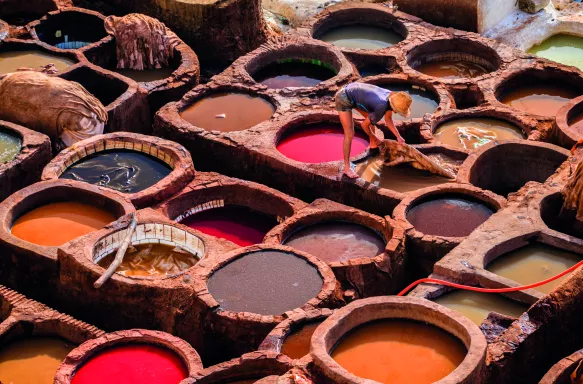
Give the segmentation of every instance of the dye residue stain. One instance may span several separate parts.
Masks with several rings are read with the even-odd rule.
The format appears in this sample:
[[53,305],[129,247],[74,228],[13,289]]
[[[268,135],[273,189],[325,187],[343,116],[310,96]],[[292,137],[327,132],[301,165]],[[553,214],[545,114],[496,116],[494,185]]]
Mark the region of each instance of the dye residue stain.
[[388,167],[384,166],[384,160],[379,157],[369,157],[365,161],[360,162],[356,165],[355,172],[364,180],[378,187],[404,193],[417,190],[423,188],[447,183],[452,180],[431,173],[426,171],[416,169],[407,165],[400,165],[392,167]]
[[385,244],[384,240],[375,232],[369,228],[358,224],[338,221],[340,222],[327,222],[312,225],[299,230],[286,239],[284,243],[286,245],[315,256],[328,263],[335,262],[343,262],[357,258],[372,258],[384,252]]
[[331,29],[326,32],[318,39],[340,47],[350,49],[376,50],[392,46],[403,40],[402,36],[392,30],[373,26],[355,25],[353,26],[344,26]]
[[298,61],[281,63],[273,63],[261,69],[253,76],[256,81],[272,89],[279,89],[289,87],[311,87],[315,86],[321,82],[336,76],[336,73],[327,67],[321,65]]
[[2,345],[0,348],[0,382],[10,384],[52,384],[57,370],[60,364],[75,346],[72,344],[60,338],[43,337],[32,337],[30,338],[15,340]]
[[262,122],[267,120],[274,114],[275,110],[274,106],[269,102],[263,98],[242,93],[219,93],[207,97],[195,103],[191,106],[187,108],[180,114],[182,118],[195,126],[209,130],[215,130],[223,132],[241,131],[252,127]]
[[[319,163],[342,160],[343,156],[343,145],[344,135],[342,126],[338,124],[327,123],[325,124],[318,124],[308,125],[292,129],[286,132],[277,144],[277,150],[288,158],[301,162],[308,163]],[[357,129],[351,148],[351,156],[355,156],[365,151],[369,143],[368,136],[363,132]]]
[[247,246],[261,243],[267,233],[278,224],[276,218],[244,207],[236,206],[227,206],[220,208],[216,208],[199,212],[192,215],[181,221],[181,223],[209,235],[219,238],[223,238],[241,246]]
[[[515,281],[520,284],[525,285],[545,280],[562,272],[574,265],[583,259],[583,255],[580,255],[539,243],[535,243],[518,249],[508,253],[496,259],[486,267],[488,271]],[[534,289],[544,293],[549,293],[568,279],[571,275],[566,275],[554,281]]]
[[[115,272],[125,276],[154,276],[158,277],[163,276],[174,275],[195,265],[198,260],[198,258],[189,252],[178,247],[161,244],[137,244],[129,247],[125,254],[121,264]],[[99,260],[97,264],[106,270],[114,260],[117,250]]]
[[321,321],[317,321],[306,324],[295,330],[286,337],[281,348],[281,353],[293,359],[299,359],[309,354],[310,350],[311,338],[316,329],[321,323]]
[[515,125],[502,120],[487,118],[465,118],[448,121],[440,125],[435,131],[434,136],[439,142],[460,148],[474,150],[493,141],[519,139],[524,139],[525,137],[521,129]]
[[580,95],[582,93],[573,89],[554,84],[548,83],[539,85],[527,85],[512,89],[501,96],[499,99],[502,103],[506,104],[515,109],[532,114],[546,116],[556,116],[558,110],[572,99]]
[[527,305],[511,300],[499,294],[484,293],[460,290],[452,292],[443,295],[432,301],[449,308],[455,310],[468,318],[478,326],[485,320],[490,312],[494,312],[516,318],[520,317],[528,309]]
[[494,212],[491,208],[479,202],[459,197],[444,197],[420,203],[412,207],[407,213],[407,220],[414,226],[416,230],[424,234],[448,237],[464,237],[469,235],[479,226],[489,218]]
[[466,348],[457,338],[441,329],[424,323],[400,320],[382,320],[364,324],[351,331],[341,339],[331,353],[331,357],[339,364],[349,372],[359,377],[368,379],[387,384],[426,384],[435,382],[449,375],[463,360],[467,352]]
[[28,50],[24,51],[16,51],[0,52],[0,74],[15,72],[20,68],[31,68],[36,69],[49,64],[54,64],[55,68],[62,72],[63,71],[75,63],[73,60],[64,57],[41,51],[33,50]]
[[72,384],[102,384],[106,383],[125,384],[177,384],[188,376],[188,372],[184,363],[176,353],[165,348],[144,344],[129,344],[109,348],[90,357],[78,370],[73,377]]
[[467,61],[455,60],[446,60],[442,61],[428,62],[421,64],[416,70],[427,75],[444,79],[474,78],[488,73],[491,71],[483,65],[476,63]]
[[21,149],[22,143],[21,139],[17,137],[7,133],[0,131],[0,164],[2,164],[13,160],[17,156]]
[[547,39],[539,45],[534,46],[528,50],[528,52],[544,58],[558,62],[567,65],[574,66],[582,70],[583,70],[583,37],[565,34],[557,34]]
[[280,315],[288,311],[302,306],[319,294],[323,284],[323,280],[316,268],[305,260],[290,253],[278,251],[257,251],[243,256],[232,261],[215,272],[208,281],[208,289],[210,293],[224,310],[235,312],[247,312],[265,315]]
[[144,82],[144,83],[162,80],[166,79],[172,76],[174,69],[170,68],[159,68],[157,69],[146,69],[142,70],[124,69],[114,69],[115,72],[131,79],[137,82]]
[[436,96],[422,87],[410,84],[391,84],[387,85],[382,85],[383,88],[396,92],[406,92],[411,96],[412,100],[410,117],[405,118],[393,112],[393,120],[398,121],[417,118],[421,118],[427,113],[431,114],[435,112],[439,104]]
[[166,163],[152,156],[136,151],[104,151],[89,156],[82,159],[67,169],[59,178],[68,179],[81,181],[96,185],[103,186],[125,193],[134,193],[142,191],[152,186],[170,174],[172,170]]
[[84,235],[101,228],[117,219],[110,213],[92,205],[76,202],[59,202],[41,206],[24,214],[15,221],[11,230],[12,235],[28,242],[44,246],[59,246],[71,240]]

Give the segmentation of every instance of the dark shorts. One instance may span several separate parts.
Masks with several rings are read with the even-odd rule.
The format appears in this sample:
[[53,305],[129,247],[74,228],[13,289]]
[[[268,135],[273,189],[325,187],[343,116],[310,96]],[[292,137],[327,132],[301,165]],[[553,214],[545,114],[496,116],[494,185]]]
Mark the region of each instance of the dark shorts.
[[335,98],[335,106],[337,111],[351,111],[355,107],[354,105],[349,99],[345,91],[344,87],[343,87],[336,93]]

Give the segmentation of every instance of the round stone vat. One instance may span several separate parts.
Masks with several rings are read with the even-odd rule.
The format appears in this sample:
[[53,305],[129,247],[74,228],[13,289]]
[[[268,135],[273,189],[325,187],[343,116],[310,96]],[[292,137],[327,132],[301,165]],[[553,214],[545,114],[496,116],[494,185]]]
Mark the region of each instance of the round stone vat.
[[577,381],[581,381],[581,373],[578,369],[583,359],[583,350],[578,350],[569,356],[561,360],[551,367],[551,368],[544,376],[538,384],[568,384],[577,383]]
[[[197,305],[201,307],[201,324],[206,330],[202,336],[207,339],[205,345],[209,346],[205,352],[211,356],[211,360],[233,356],[255,350],[274,326],[284,320],[286,313],[299,309],[306,310],[333,305],[340,287],[331,269],[323,262],[315,257],[289,247],[270,245],[255,245],[230,252],[219,260],[204,259],[198,264],[196,274],[199,278],[194,281],[196,293]],[[217,333],[217,329],[227,329],[230,331]]]
[[161,383],[166,384],[177,383],[186,378],[191,374],[202,369],[202,363],[198,354],[188,343],[167,333],[142,329],[133,329],[109,333],[84,343],[69,353],[57,372],[55,378],[55,384],[91,384],[101,382],[108,382],[121,381],[141,383]]
[[107,37],[107,34],[104,27],[104,16],[99,13],[79,8],[70,7],[62,10],[51,12],[40,20],[30,25],[32,37],[42,42],[60,49],[66,50],[73,49],[80,49],[94,44]]
[[311,311],[298,313],[293,315],[276,326],[267,336],[258,349],[260,351],[271,351],[276,353],[280,353],[294,360],[301,359],[310,359],[309,353],[310,351],[311,337],[318,326],[334,312],[332,309],[319,309]]
[[122,193],[138,207],[148,206],[164,200],[181,190],[194,176],[194,169],[190,155],[185,148],[176,143],[150,136],[122,132],[110,134],[100,135],[79,142],[61,152],[45,168],[42,176],[42,180],[69,179],[105,187]]
[[190,100],[182,102],[183,106],[179,108],[181,118],[194,126],[210,131],[228,132],[241,131],[248,129],[270,119],[276,111],[276,107],[271,99],[264,95],[242,90],[233,90],[229,91],[204,92],[197,97],[191,102]]
[[[34,184],[13,194],[0,204],[0,250],[3,255],[12,255],[0,258],[0,265],[4,271],[11,271],[2,278],[1,282],[7,284],[30,296],[41,298],[43,302],[52,303],[55,299],[58,279],[57,256],[58,245],[95,230],[134,210],[134,206],[118,194],[87,184],[69,180],[53,180]],[[17,225],[19,233],[14,233]]]
[[529,181],[534,181],[542,183],[549,178],[568,157],[569,152],[562,148],[547,143],[531,142],[511,140],[499,143],[495,142],[483,146],[469,156],[461,167],[458,176],[458,181],[471,184],[477,187],[489,190],[500,195],[506,196],[510,193],[516,192]]
[[428,76],[435,77],[448,81],[460,79],[477,78],[487,74],[498,70],[501,64],[501,60],[496,51],[489,47],[481,43],[464,39],[444,39],[427,42],[411,50],[407,55],[407,62],[410,67]]
[[551,36],[539,44],[529,48],[527,52],[562,64],[576,67],[583,71],[583,37],[570,34],[559,33]]
[[583,232],[581,232],[578,225],[575,225],[576,221],[575,213],[563,213],[561,212],[564,201],[563,193],[557,192],[544,197],[541,201],[540,208],[540,215],[545,224],[552,230],[582,239],[583,239]]
[[404,275],[403,230],[389,218],[383,218],[324,199],[319,199],[289,218],[269,233],[265,240],[270,244],[282,244],[316,257],[330,266],[344,290],[351,290],[352,299],[394,293],[402,286]]
[[302,40],[292,40],[281,45],[268,49],[260,49],[238,61],[234,64],[236,71],[244,70],[243,75],[272,89],[291,88],[325,88],[341,81],[346,80],[352,75],[353,69],[348,61],[337,48],[333,48],[319,42]]
[[[408,297],[377,297],[356,301],[338,310],[319,326],[312,337],[311,354],[317,368],[328,382],[357,384],[372,381],[389,383],[394,381],[386,376],[386,372],[394,372],[396,378],[405,376],[414,383],[458,383],[479,382],[485,362],[486,340],[478,327],[466,318],[453,311],[426,300]],[[433,353],[431,357],[422,352],[425,346],[430,347]],[[375,343],[381,333],[383,337],[383,343]]]
[[327,13],[317,18],[311,30],[313,38],[332,44],[346,50],[377,50],[393,46],[406,38],[408,34],[406,26],[385,8],[369,4],[362,6],[351,4],[347,6],[334,7]]
[[283,374],[292,368],[291,360],[285,356],[273,351],[263,351],[251,352],[236,358],[206,368],[191,375],[191,377],[180,383],[182,384],[250,384],[267,377],[278,376]]
[[507,140],[516,140],[525,139],[526,135],[522,127],[511,121],[492,117],[491,116],[473,115],[452,116],[452,118],[440,121],[436,126],[433,132],[433,136],[439,143],[449,145],[456,148],[473,151],[489,143]]
[[554,68],[546,68],[542,70],[534,69],[524,70],[501,81],[495,90],[495,96],[502,103],[516,110],[543,118],[554,118],[561,107],[562,107],[571,100],[583,94],[583,78],[574,73],[567,72]]
[[426,276],[432,272],[434,264],[459,244],[494,213],[507,204],[505,199],[491,192],[482,190],[468,185],[452,184],[425,188],[412,193],[397,206],[393,213],[394,219],[405,229],[407,253],[414,256],[409,259],[413,272],[420,276]]
[[81,57],[75,52],[55,52],[50,48],[42,45],[35,41],[11,41],[3,43],[0,49],[0,75],[15,72],[19,69],[28,68],[35,69],[39,69],[49,64],[54,64],[54,67],[60,72],[66,71],[70,67],[80,61]]
[[[342,126],[339,122],[319,122],[321,123],[304,124],[287,127],[278,132],[278,136],[276,140],[276,148],[282,155],[292,160],[304,163],[314,164],[338,161],[343,160],[343,148],[344,132]],[[355,127],[355,134],[352,144],[350,154],[352,158],[365,152],[369,144],[369,139],[362,129]]]
[[567,103],[558,111],[553,128],[559,144],[565,147],[572,147],[575,143],[583,138],[583,96],[574,99]]

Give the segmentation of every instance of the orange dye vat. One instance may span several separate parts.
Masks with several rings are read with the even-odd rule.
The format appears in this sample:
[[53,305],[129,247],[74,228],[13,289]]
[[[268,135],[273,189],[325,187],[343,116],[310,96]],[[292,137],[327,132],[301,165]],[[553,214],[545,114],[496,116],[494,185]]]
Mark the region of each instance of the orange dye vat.
[[311,338],[316,329],[321,323],[321,321],[309,323],[296,330],[286,337],[281,348],[281,353],[293,359],[298,359],[303,357],[309,353],[310,351]]
[[17,237],[28,242],[44,246],[59,246],[71,240],[84,235],[101,228],[110,223],[116,220],[116,217],[104,210],[91,205],[77,202],[59,202],[45,205],[32,210],[19,217],[14,223],[12,227],[11,233]]
[[364,324],[351,331],[342,338],[331,353],[332,358],[349,372],[360,377],[387,384],[419,384],[432,383],[446,377],[462,362],[465,357],[467,350],[461,341],[447,332],[434,326],[410,320],[381,320]]

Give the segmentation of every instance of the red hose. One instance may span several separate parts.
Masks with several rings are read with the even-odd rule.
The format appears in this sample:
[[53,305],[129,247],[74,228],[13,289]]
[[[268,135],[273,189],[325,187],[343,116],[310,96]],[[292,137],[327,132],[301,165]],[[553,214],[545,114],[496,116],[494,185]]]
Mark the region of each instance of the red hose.
[[412,283],[400,292],[397,296],[403,296],[416,286],[422,283],[432,283],[472,291],[488,293],[503,293],[520,291],[537,287],[544,285],[572,272],[581,266],[583,266],[583,260],[566,270],[552,277],[542,281],[524,286],[504,288],[493,289],[470,286],[432,278],[422,278]]

